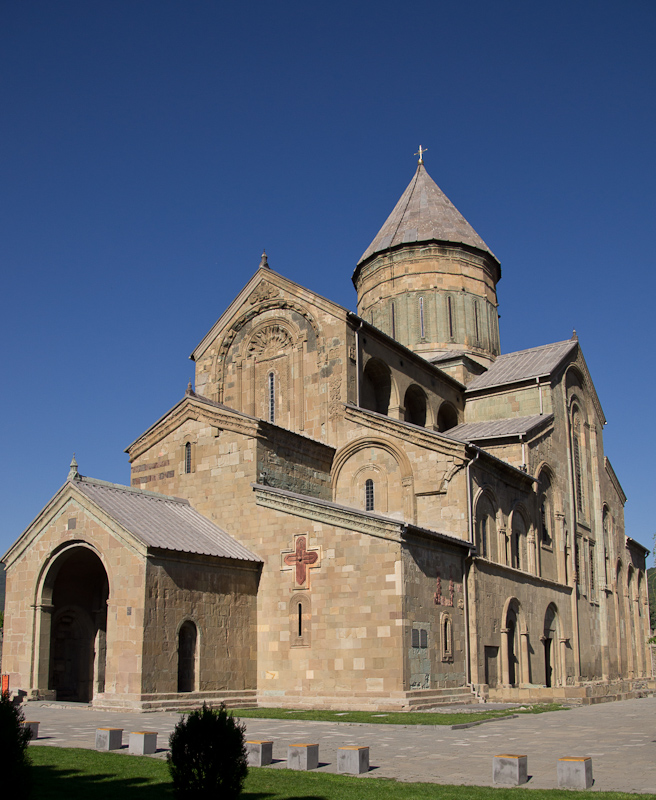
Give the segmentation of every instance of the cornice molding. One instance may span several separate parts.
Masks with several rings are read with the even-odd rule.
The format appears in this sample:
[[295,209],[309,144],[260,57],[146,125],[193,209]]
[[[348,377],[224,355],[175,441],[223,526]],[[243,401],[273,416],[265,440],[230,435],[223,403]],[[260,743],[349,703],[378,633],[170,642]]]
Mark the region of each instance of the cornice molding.
[[278,491],[257,484],[253,486],[256,496],[256,504],[280,512],[323,523],[350,531],[360,533],[401,543],[401,534],[406,525],[401,521],[396,522],[363,514],[357,511],[313,499]]

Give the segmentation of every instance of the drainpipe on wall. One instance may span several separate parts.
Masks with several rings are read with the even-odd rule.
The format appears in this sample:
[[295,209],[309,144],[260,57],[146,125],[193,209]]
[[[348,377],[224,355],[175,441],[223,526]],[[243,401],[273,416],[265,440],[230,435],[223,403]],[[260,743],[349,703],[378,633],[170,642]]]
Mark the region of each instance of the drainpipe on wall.
[[[468,591],[468,556],[463,556],[463,588],[464,610],[466,634],[465,637],[465,653],[466,683],[472,689],[471,675],[470,652],[470,633],[469,614]],[[469,541],[473,546],[474,540],[473,504],[470,467],[480,456],[480,449],[476,447],[476,454],[467,464],[466,470],[468,509],[468,521]]]

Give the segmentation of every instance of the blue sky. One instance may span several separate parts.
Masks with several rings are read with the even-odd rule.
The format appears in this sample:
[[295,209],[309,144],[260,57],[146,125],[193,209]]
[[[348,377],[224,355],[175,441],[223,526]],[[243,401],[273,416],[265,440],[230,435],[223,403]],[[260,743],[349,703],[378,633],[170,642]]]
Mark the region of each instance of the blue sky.
[[4,376],[1,553],[10,545],[63,483],[74,450],[83,474],[123,483],[130,481],[125,447],[181,397],[194,368],[187,357],[257,267],[264,246],[273,269],[355,310],[352,270],[414,173],[418,144],[427,147],[427,170],[502,262],[499,290],[502,348],[505,352],[569,338],[575,327],[607,417],[604,447],[627,494],[627,533],[652,548],[653,361],[656,84],[656,5],[650,0],[554,0],[550,3],[462,0],[451,2],[227,2],[152,0],[13,0],[0,8],[0,168],[4,190],[0,205],[0,259],[3,281],[1,368]]

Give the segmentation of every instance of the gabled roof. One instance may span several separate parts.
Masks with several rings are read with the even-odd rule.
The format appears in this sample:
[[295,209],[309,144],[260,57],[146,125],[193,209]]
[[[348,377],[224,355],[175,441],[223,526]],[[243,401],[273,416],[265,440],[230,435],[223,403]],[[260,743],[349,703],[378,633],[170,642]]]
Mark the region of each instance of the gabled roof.
[[382,227],[359,261],[358,267],[373,255],[399,245],[430,241],[441,241],[468,245],[483,251],[495,258],[485,243],[427,173],[421,162],[413,178]]
[[260,558],[252,553],[223,530],[195,510],[187,500],[168,496],[111,483],[80,477],[70,482],[74,487],[117,522],[126,530],[148,547],[255,562],[261,562]]
[[485,373],[473,379],[467,386],[467,393],[474,391],[549,375],[578,347],[578,339],[571,339],[524,350],[500,355]]
[[545,425],[553,420],[553,414],[546,415],[536,415],[461,424],[441,434],[462,442],[472,442],[497,438],[504,438],[524,435]]

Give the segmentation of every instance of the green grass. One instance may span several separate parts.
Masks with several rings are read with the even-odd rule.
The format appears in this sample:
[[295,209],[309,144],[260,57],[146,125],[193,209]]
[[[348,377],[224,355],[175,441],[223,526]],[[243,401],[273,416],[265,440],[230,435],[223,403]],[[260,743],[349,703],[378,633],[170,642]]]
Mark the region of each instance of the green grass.
[[[173,798],[167,765],[163,760],[86,750],[32,745],[29,750],[34,764],[35,781],[33,797],[39,800],[167,800]],[[474,787],[419,783],[402,783],[387,779],[349,777],[335,774],[294,772],[288,769],[250,769],[241,800],[590,800],[591,792]],[[636,800],[636,795],[612,792],[594,792],[594,800]]]
[[537,704],[535,705],[505,710],[493,710],[467,713],[459,712],[450,713],[442,712],[391,712],[383,714],[382,712],[355,711],[349,712],[326,710],[314,710],[302,711],[277,708],[235,709],[234,715],[243,718],[268,719],[285,719],[315,721],[346,722],[405,725],[453,725],[506,717],[514,714],[541,713],[566,709],[566,707],[556,704]]

